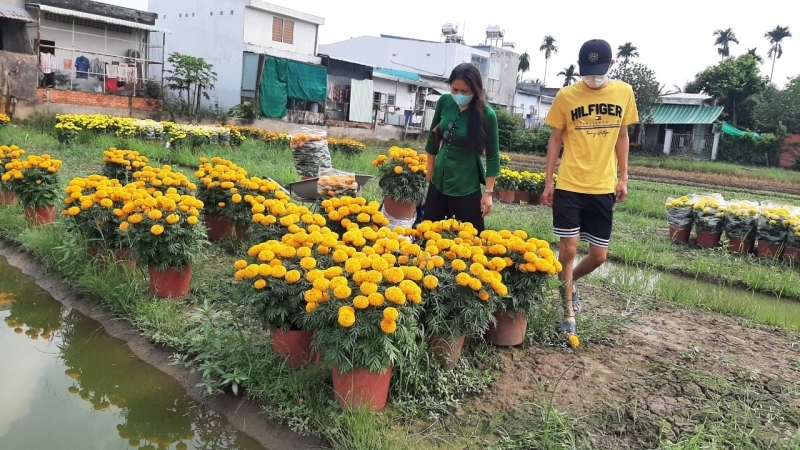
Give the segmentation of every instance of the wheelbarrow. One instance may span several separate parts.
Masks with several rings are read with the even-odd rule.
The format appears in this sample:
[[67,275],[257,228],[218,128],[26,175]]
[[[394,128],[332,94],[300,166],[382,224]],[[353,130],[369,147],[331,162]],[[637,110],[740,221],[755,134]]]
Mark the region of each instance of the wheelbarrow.
[[[317,189],[319,177],[313,177],[304,180],[293,182],[288,184],[288,192],[291,199],[301,203],[317,203]],[[356,174],[355,177],[357,185],[357,192],[360,192],[362,187],[374,176],[370,175],[364,175]]]

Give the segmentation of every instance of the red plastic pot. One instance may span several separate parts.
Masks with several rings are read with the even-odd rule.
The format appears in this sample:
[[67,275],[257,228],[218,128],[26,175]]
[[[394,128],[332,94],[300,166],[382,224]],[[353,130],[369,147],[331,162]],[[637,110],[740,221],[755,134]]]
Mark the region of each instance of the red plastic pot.
[[17,199],[16,194],[12,191],[3,188],[0,192],[0,206],[12,206],[17,204]]
[[234,232],[234,223],[228,218],[215,214],[204,214],[203,218],[208,228],[207,235],[209,240],[221,240],[232,236]]
[[532,202],[531,201],[532,196],[528,191],[524,191],[520,190],[514,192],[514,202],[517,203],[524,203],[528,204]]
[[691,232],[691,227],[685,228],[680,228],[671,224],[669,227],[669,233],[670,237],[673,242],[684,243],[688,243]]
[[233,234],[236,239],[241,241],[246,239],[248,234],[248,230],[247,227],[239,225],[234,225],[234,229]]
[[319,354],[312,354],[311,348],[311,344],[313,336],[313,331],[295,330],[289,330],[285,331],[276,327],[272,327],[270,334],[272,351],[286,357],[286,362],[287,366],[295,369],[301,368],[307,364],[319,362]]
[[715,247],[719,245],[721,236],[721,232],[714,233],[703,231],[697,233],[697,243],[700,247],[705,248],[711,248]]
[[782,258],[788,263],[796,266],[800,264],[800,248],[788,246],[784,248]]
[[499,190],[498,193],[498,199],[503,203],[511,203],[514,201],[515,191]]
[[742,237],[729,237],[729,244],[728,248],[731,253],[740,254],[746,255],[752,253],[754,246],[755,242],[756,241],[752,238],[743,239]]
[[149,267],[149,279],[151,292],[159,298],[170,298],[183,296],[189,292],[192,273],[191,266],[185,265],[179,268],[171,267],[163,272],[159,271],[154,267]]
[[38,226],[52,223],[56,218],[55,206],[47,206],[45,207],[28,207],[24,208],[24,214],[30,224]]
[[780,257],[783,249],[783,243],[774,244],[764,241],[759,240],[756,253],[759,258],[776,258]]
[[332,368],[332,376],[334,395],[342,406],[353,408],[365,407],[375,411],[381,411],[386,405],[393,368],[389,366],[384,373],[377,373],[361,368],[356,368],[350,371],[341,373],[336,366]]
[[511,313],[503,312],[496,312],[492,314],[498,322],[490,326],[484,335],[484,339],[491,344],[498,346],[513,346],[522,344],[524,340],[526,332],[528,319],[524,314],[518,313],[512,317]]
[[409,219],[413,217],[417,207],[416,203],[404,202],[393,199],[385,195],[384,200],[384,211],[390,216],[395,219]]
[[462,350],[465,339],[464,335],[452,340],[437,334],[432,334],[428,339],[428,347],[431,352],[438,362],[442,364],[447,370],[452,370],[456,366]]

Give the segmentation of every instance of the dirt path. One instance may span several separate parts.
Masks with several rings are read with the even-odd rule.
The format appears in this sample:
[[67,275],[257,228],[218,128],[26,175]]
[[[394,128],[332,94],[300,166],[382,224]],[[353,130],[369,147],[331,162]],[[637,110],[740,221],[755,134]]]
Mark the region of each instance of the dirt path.
[[[660,439],[686,439],[695,435],[698,427],[705,422],[707,427],[740,425],[745,432],[751,427],[756,429],[755,437],[771,444],[764,448],[785,448],[800,426],[800,335],[745,325],[733,318],[711,313],[696,313],[655,303],[641,313],[637,322],[611,338],[615,344],[587,346],[574,352],[559,348],[536,348],[507,350],[502,353],[506,371],[476,408],[490,412],[519,409],[522,402],[530,401],[546,402],[551,398],[556,408],[572,417],[581,417],[586,429],[576,430],[576,434],[592,435],[590,448],[658,448]],[[588,299],[611,298],[615,293],[588,286],[583,290]],[[624,308],[607,306],[621,303],[610,300],[602,308],[601,314],[621,314]],[[587,311],[597,306],[588,300]]]

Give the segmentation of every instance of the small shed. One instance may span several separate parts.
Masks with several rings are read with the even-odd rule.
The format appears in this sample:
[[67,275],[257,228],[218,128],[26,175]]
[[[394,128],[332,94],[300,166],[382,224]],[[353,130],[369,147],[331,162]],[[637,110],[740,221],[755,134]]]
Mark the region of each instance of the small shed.
[[716,101],[710,96],[703,94],[695,94],[679,93],[661,96],[659,104],[654,108],[649,119],[644,125],[645,134],[644,145],[655,153],[678,154],[712,157],[715,153],[719,137],[714,131],[713,124],[721,114],[724,108],[716,105]]

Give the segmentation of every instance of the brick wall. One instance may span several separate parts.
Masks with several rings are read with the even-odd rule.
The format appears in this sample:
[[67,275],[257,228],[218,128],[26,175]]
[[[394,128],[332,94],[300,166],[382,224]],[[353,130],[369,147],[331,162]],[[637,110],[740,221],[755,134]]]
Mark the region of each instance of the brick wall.
[[794,134],[796,135],[788,134],[785,138],[781,148],[780,162],[779,163],[781,167],[790,168],[795,166],[796,161],[800,160],[800,134]]
[[144,98],[112,95],[64,90],[39,88],[37,91],[37,102],[44,103],[48,102],[48,94],[49,96],[49,103],[56,103],[77,105],[106,108],[147,111],[159,111],[162,105],[160,100]]

